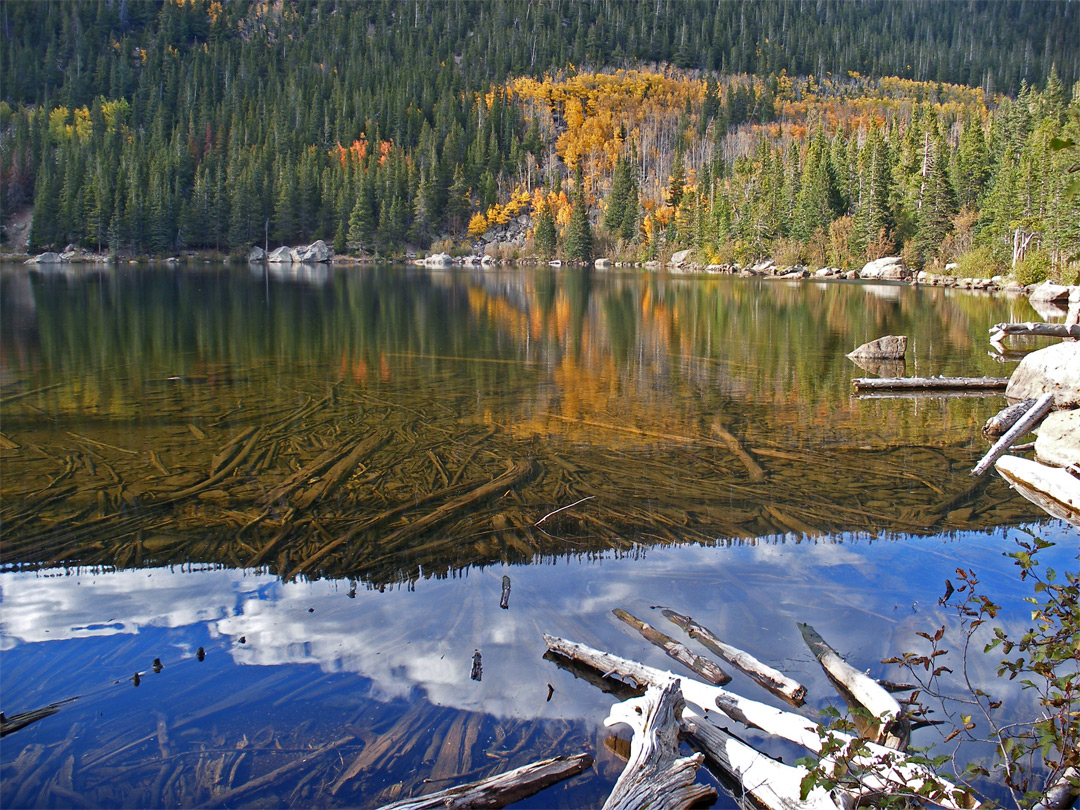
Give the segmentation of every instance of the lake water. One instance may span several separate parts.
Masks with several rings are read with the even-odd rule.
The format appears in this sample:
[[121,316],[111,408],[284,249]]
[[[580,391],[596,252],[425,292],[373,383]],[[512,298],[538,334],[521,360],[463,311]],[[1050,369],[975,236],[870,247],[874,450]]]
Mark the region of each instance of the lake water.
[[[1006,376],[1013,366],[990,354],[986,329],[999,321],[1036,319],[1026,300],[939,289],[860,283],[811,283],[530,269],[435,272],[403,267],[307,268],[267,277],[260,268],[195,265],[27,274],[21,266],[0,269],[0,520],[0,688],[7,717],[77,696],[56,713],[5,737],[0,752],[2,806],[378,806],[558,754],[592,753],[593,769],[516,806],[581,807],[600,805],[623,765],[602,721],[614,698],[543,658],[545,631],[665,668],[677,666],[610,613],[619,607],[679,637],[653,606],[672,606],[808,685],[808,715],[838,701],[794,626],[808,621],[858,668],[895,681],[905,675],[879,661],[920,645],[916,634],[952,621],[937,601],[957,566],[974,569],[1003,607],[1001,626],[1021,632],[1027,592],[1005,555],[1032,532],[1054,542],[1046,564],[1076,566],[1077,533],[1013,493],[995,473],[975,482],[967,472],[988,447],[978,427],[1004,404],[1000,397],[857,398],[851,378],[869,375],[843,355],[860,343],[887,334],[909,335],[906,375]],[[996,679],[993,660],[975,660],[973,676],[1022,717],[1032,699]],[[737,675],[734,690],[769,702],[769,696]],[[915,737],[924,746],[942,735],[929,728]]]

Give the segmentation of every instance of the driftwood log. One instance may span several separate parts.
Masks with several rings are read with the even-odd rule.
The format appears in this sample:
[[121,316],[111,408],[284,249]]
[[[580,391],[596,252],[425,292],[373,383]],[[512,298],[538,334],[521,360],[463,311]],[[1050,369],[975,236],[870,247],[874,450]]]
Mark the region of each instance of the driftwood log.
[[1080,769],[1073,767],[1066,769],[1059,779],[1049,788],[1040,802],[1033,806],[1033,810],[1068,810],[1074,806],[1080,797]]
[[499,808],[532,795],[553,784],[581,773],[592,765],[593,759],[589,754],[579,754],[575,756],[553,758],[531,763],[489,778],[450,788],[420,797],[404,800],[385,806],[381,810],[464,810],[468,808]]
[[[797,744],[819,755],[826,741],[833,741],[845,747],[857,739],[850,734],[821,728],[814,720],[743,697],[725,689],[688,678],[682,678],[681,690],[688,705],[683,714],[684,720],[698,716],[704,723],[711,706],[715,706],[736,721]],[[904,753],[864,740],[868,755],[853,755],[851,764],[867,770],[862,782],[870,789],[884,791],[899,787],[909,791],[929,790],[934,801],[949,810],[965,810],[979,806],[972,799],[926,766],[911,762]],[[677,678],[673,673],[660,670],[575,642],[545,634],[544,639],[549,651],[586,665],[600,672],[617,676],[642,688],[652,685],[661,685]],[[736,774],[745,787],[749,782]],[[700,742],[702,737],[695,735],[694,742]],[[792,807],[781,804],[777,807]]]
[[663,616],[684,630],[690,638],[696,640],[708,649],[743,672],[764,688],[793,705],[798,706],[804,703],[806,688],[777,670],[761,662],[749,654],[722,641],[712,632],[689,617],[667,608],[662,608]]
[[999,342],[1006,335],[1031,335],[1064,338],[1075,338],[1080,339],[1080,325],[1070,325],[1054,323],[1036,322],[1024,322],[1020,323],[999,323],[990,328],[991,342]]
[[984,391],[1004,390],[1009,383],[1009,378],[981,377],[899,377],[897,378],[856,378],[851,381],[857,391],[874,390],[910,390],[971,391],[975,390]]
[[804,640],[830,678],[838,687],[842,694],[870,712],[878,721],[868,729],[867,736],[876,742],[894,750],[905,750],[910,739],[910,724],[903,710],[893,696],[873,679],[851,666],[808,624],[799,623],[798,626]]
[[731,681],[731,677],[713,662],[698,655],[685,646],[640,620],[622,609],[615,609],[612,614],[636,629],[648,641],[664,650],[667,655],[703,677],[707,681],[715,685],[723,685]]
[[993,416],[988,419],[983,428],[983,433],[989,436],[1000,436],[1005,433],[1035,404],[1036,400],[1032,398],[1007,406]]
[[972,477],[979,477],[987,471],[997,458],[1004,454],[1015,441],[1028,432],[1052,409],[1054,401],[1054,394],[1048,392],[1039,397],[1023,416],[1018,419],[983,457],[973,469],[971,473]]
[[672,680],[661,686],[650,686],[643,697],[627,700],[613,705],[605,724],[609,727],[624,723],[633,729],[630,757],[605,804],[603,810],[636,810],[643,807],[652,810],[684,810],[702,799],[716,797],[716,790],[708,785],[696,784],[696,774],[704,759],[701,754],[685,757],[679,757],[679,715],[684,705],[679,680]]

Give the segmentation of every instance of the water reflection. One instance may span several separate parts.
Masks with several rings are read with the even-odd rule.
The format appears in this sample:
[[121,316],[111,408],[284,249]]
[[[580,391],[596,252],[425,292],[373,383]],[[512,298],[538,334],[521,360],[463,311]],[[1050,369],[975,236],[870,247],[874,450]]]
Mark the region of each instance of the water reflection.
[[[729,642],[747,649],[809,686],[808,714],[838,699],[798,636],[795,621],[810,622],[857,666],[879,677],[900,677],[879,660],[921,644],[915,633],[953,622],[936,601],[958,560],[975,570],[1003,609],[997,623],[1015,636],[1026,626],[1025,590],[1002,555],[1022,532],[1003,530],[894,542],[843,535],[822,543],[761,542],[736,548],[655,548],[636,560],[612,557],[471,571],[458,579],[421,578],[410,587],[364,588],[347,581],[291,582],[238,570],[49,571],[1,574],[3,670],[0,676],[8,714],[78,694],[82,698],[5,741],[2,765],[7,798],[27,784],[27,773],[11,769],[20,752],[59,743],[73,759],[72,785],[87,801],[158,806],[167,795],[186,805],[213,800],[205,762],[225,752],[227,771],[246,749],[232,785],[282,762],[266,746],[272,738],[297,747],[322,745],[353,725],[362,739],[339,760],[314,769],[324,793],[297,792],[301,774],[280,779],[261,803],[310,806],[341,802],[377,807],[405,783],[407,792],[430,790],[421,780],[505,769],[543,754],[595,750],[600,756],[597,771],[532,806],[586,807],[609,788],[620,766],[604,749],[601,721],[612,699],[542,659],[541,632],[555,633],[664,668],[677,666],[610,615],[615,606],[665,626],[654,606],[663,603],[692,614]],[[1010,718],[1032,711],[1031,691],[998,679],[992,659],[975,656],[971,667],[972,684],[1004,700]],[[1076,564],[1076,535],[1062,523],[1041,525],[1042,536],[1059,544],[1042,562],[1060,568]],[[381,749],[386,755],[332,795],[329,791],[356,755]],[[169,793],[153,777],[188,756]],[[770,698],[736,673],[733,690],[765,700]],[[504,574],[514,582],[509,609],[499,608]],[[483,680],[470,679],[474,652],[483,653]],[[930,728],[916,735],[916,744],[927,744],[942,735]],[[453,766],[435,754],[456,744]],[[144,674],[138,689],[129,680],[137,669]],[[390,730],[407,716],[408,733]],[[156,657],[165,665],[158,675],[149,666]]]
[[[348,577],[380,585],[489,565],[687,542],[728,544],[771,534],[812,538],[847,531],[909,534],[1014,524],[1038,514],[993,476],[972,484],[965,471],[984,449],[976,429],[1000,404],[989,399],[857,400],[849,381],[860,373],[843,355],[857,344],[886,333],[910,335],[909,372],[917,374],[1001,373],[985,351],[986,325],[1027,315],[1027,302],[892,285],[806,284],[522,271],[433,274],[413,268],[377,268],[268,278],[210,266],[194,269],[124,270],[60,279],[3,273],[3,482],[5,537],[0,559],[5,565],[82,564],[126,567],[203,562],[262,567],[282,577]],[[588,501],[538,528],[538,518],[584,498]]]

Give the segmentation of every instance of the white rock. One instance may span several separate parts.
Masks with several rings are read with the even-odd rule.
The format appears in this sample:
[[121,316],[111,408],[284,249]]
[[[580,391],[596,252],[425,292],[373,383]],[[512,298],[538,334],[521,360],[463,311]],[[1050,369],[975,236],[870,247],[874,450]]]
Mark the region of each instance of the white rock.
[[267,255],[263,248],[255,245],[249,252],[247,256],[247,261],[251,263],[257,263],[266,261],[266,257]]
[[608,258],[599,258],[595,260],[594,265],[597,269],[609,269],[611,266],[611,260]]
[[296,248],[296,255],[301,263],[319,263],[328,262],[331,257],[331,252],[329,248],[322,239],[317,241],[305,247]]
[[429,267],[435,267],[439,268],[450,267],[453,263],[452,257],[448,254],[442,253],[438,253],[430,256],[425,259],[425,265]]
[[1034,398],[1048,392],[1053,393],[1055,409],[1080,407],[1080,342],[1069,341],[1060,343],[1030,353],[1024,357],[1013,372],[1006,390],[1006,397],[1013,401]]
[[1033,304],[1037,302],[1042,303],[1060,303],[1064,304],[1068,302],[1070,296],[1071,290],[1069,286],[1053,284],[1047,280],[1033,288],[1029,295],[1029,299]]
[[1035,447],[1036,454],[1041,461],[1056,466],[1065,466],[1080,461],[1080,410],[1073,409],[1053,412],[1046,417],[1039,426]]
[[689,249],[677,251],[673,254],[669,262],[670,265],[675,266],[679,266],[686,263],[691,252]]
[[887,280],[905,280],[910,277],[910,273],[904,264],[902,257],[885,257],[865,264],[860,273],[860,277],[864,279]]
[[285,246],[277,248],[270,252],[266,259],[267,263],[273,263],[280,264],[293,262],[292,249]]
[[53,252],[45,252],[27,260],[24,264],[54,264],[61,263],[63,260],[61,256]]

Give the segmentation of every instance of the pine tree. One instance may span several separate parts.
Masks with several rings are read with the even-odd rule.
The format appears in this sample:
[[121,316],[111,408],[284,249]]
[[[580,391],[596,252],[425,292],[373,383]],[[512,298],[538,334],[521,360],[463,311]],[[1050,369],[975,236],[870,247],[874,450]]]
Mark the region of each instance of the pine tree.
[[952,188],[947,178],[945,164],[947,159],[945,143],[939,136],[933,143],[926,175],[922,203],[918,210],[915,243],[917,254],[924,262],[931,260],[937,253],[943,240],[951,228],[951,222],[955,207]]
[[534,237],[537,255],[543,260],[554,258],[557,246],[557,235],[555,218],[549,206],[545,204],[541,208],[537,215],[536,227]]
[[576,186],[572,211],[567,228],[564,244],[564,252],[569,260],[585,263],[591,263],[593,255],[593,235],[589,217],[588,208],[584,194],[584,183],[582,170],[579,165],[576,175]]
[[617,161],[613,177],[612,186],[607,199],[607,207],[604,220],[604,226],[607,231],[618,238],[622,237],[626,220],[630,218],[632,222],[636,221],[637,211],[637,190],[632,168],[629,161],[622,155]]
[[358,194],[349,221],[349,226],[347,234],[347,242],[355,246],[359,251],[371,251],[374,247],[374,238],[377,224],[375,208],[374,192],[369,173],[365,172],[362,177]]

